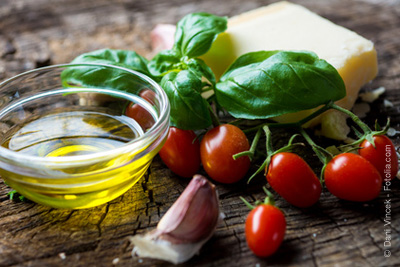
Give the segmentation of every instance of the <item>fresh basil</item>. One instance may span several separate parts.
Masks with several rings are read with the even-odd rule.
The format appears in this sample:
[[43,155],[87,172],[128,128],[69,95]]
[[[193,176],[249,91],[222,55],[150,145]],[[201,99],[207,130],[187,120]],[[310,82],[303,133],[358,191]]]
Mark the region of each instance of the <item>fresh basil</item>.
[[[136,93],[144,87],[143,82],[138,78],[135,79],[133,75],[129,75],[126,71],[99,66],[85,66],[75,66],[67,68],[61,73],[61,78],[65,86],[74,86],[92,88],[105,88],[112,89],[134,93]],[[74,59],[71,63],[95,63],[118,66],[128,69],[140,72],[146,75],[150,75],[147,66],[148,60],[133,51],[121,50],[102,49],[83,54]]]
[[[312,52],[300,51],[262,51],[245,54],[237,59],[228,69],[217,84],[213,71],[201,59],[197,58],[208,51],[218,34],[226,30],[227,26],[227,19],[206,13],[191,13],[178,22],[175,37],[175,44],[171,50],[162,51],[149,61],[133,51],[104,49],[95,51],[78,56],[72,63],[99,63],[119,66],[140,72],[151,77],[159,83],[167,93],[171,106],[171,124],[179,128],[193,130],[206,128],[212,124],[209,103],[201,95],[203,91],[214,89],[217,107],[222,107],[236,118],[253,119],[264,119],[290,113],[313,108],[331,101],[335,101],[344,97],[346,93],[343,81],[335,68]],[[67,85],[100,88],[108,88],[135,93],[142,89],[139,82],[122,71],[102,67],[74,66],[63,71],[62,76],[63,82]]]
[[166,91],[170,102],[171,110],[171,125],[183,129],[189,129],[193,130],[206,128],[212,124],[208,103],[201,95],[204,86],[214,88],[216,81],[215,76],[210,67],[207,66],[203,60],[196,58],[208,51],[219,33],[223,32],[227,26],[227,18],[219,17],[205,13],[194,13],[186,16],[178,23],[177,28],[174,47],[170,50],[164,50],[157,54],[148,64],[148,68],[151,74],[157,79],[162,79],[160,83],[161,87]]
[[140,72],[147,75],[151,75],[150,74],[147,67],[148,61],[147,59],[141,56],[134,51],[123,50],[102,49],[82,54],[74,59],[71,63],[96,63],[114,65],[126,68]]
[[242,55],[231,65],[216,85],[216,96],[219,103],[234,117],[248,119],[264,119],[298,111],[314,108],[325,103],[343,98],[346,94],[344,82],[335,68],[312,52],[276,51],[260,51]]
[[161,79],[163,75],[164,75],[171,71],[175,71],[180,70],[182,69],[181,60],[181,56],[179,52],[175,50],[163,50],[154,56],[152,60],[148,62],[148,68],[151,73],[153,77],[157,77]]
[[95,88],[99,88],[116,90],[128,92],[134,94],[136,94],[146,87],[146,86],[140,78],[132,75],[121,69],[114,69],[106,67],[100,66],[81,66],[77,65],[66,68],[61,72],[61,77],[64,87],[74,87]]
[[202,79],[202,77],[206,78],[212,85],[213,86],[215,86],[216,80],[215,76],[213,72],[210,67],[206,65],[206,64],[202,59],[196,58],[190,58],[192,59],[187,59],[184,61],[184,65],[185,63],[187,69],[195,74],[198,78]]
[[178,72],[170,72],[163,77],[161,84],[167,95],[170,102],[171,112],[171,125],[183,129],[189,129],[194,130],[206,128],[212,123],[209,111],[209,103],[203,98],[199,92],[201,90],[202,84],[201,80],[192,72],[187,70],[183,70]]
[[221,17],[206,13],[201,12],[199,13],[192,13],[187,15],[178,22],[175,37],[174,49],[180,52],[182,56],[186,56],[192,58],[200,56],[206,53],[210,49],[213,42],[216,38],[218,34],[226,30],[227,26],[227,17]]

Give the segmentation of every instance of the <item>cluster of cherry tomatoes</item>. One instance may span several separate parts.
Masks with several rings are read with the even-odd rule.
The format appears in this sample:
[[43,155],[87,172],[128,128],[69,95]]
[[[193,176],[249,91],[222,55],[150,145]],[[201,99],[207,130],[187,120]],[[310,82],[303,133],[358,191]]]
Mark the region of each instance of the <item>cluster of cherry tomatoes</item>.
[[[323,174],[326,187],[332,194],[341,199],[353,201],[368,201],[377,197],[381,190],[383,181],[390,182],[396,175],[398,171],[398,160],[395,148],[390,139],[383,135],[377,135],[373,137],[374,145],[365,140],[361,143],[358,153],[343,153],[338,155],[326,164]],[[281,152],[273,156],[268,168],[267,179],[272,188],[281,196],[294,206],[301,207],[309,207],[318,201],[321,191],[321,184],[316,175],[305,161],[295,153]],[[283,240],[286,227],[286,221],[282,212],[276,207],[269,203],[264,203],[253,208],[246,219],[245,232],[248,245],[255,255],[265,257],[274,253],[278,248]]]
[[[271,187],[285,200],[296,207],[305,208],[314,205],[320,198],[323,183],[332,194],[341,199],[360,202],[369,201],[378,197],[384,181],[390,181],[395,177],[398,171],[398,160],[395,148],[390,139],[384,135],[373,135],[374,145],[365,140],[359,145],[358,153],[342,153],[330,159],[324,166],[320,180],[305,160],[296,154],[289,152],[279,152],[272,155],[265,169],[266,178]],[[208,131],[200,141],[193,131],[171,127],[167,140],[159,154],[164,163],[175,173],[183,177],[192,177],[202,165],[209,177],[218,182],[227,184],[236,182],[242,179],[248,171],[250,166],[250,158],[246,155],[233,160],[233,155],[249,150],[250,146],[246,136],[240,128],[229,124],[222,124]],[[245,229],[247,243],[255,255],[264,257],[270,255],[276,251],[283,239],[286,227],[286,221],[282,212],[270,202],[255,206],[247,217]]]
[[[342,153],[334,157],[324,166],[322,175],[323,181],[327,189],[335,196],[344,200],[363,202],[375,199],[379,194],[382,188],[382,181],[392,180],[396,175],[398,171],[398,161],[395,147],[389,138],[383,135],[377,135],[373,137],[374,145],[365,140],[361,143],[357,153]],[[295,154],[288,152],[276,153],[272,158],[268,168],[266,177],[269,183],[274,190],[287,201],[295,206],[303,208],[311,206],[318,201],[322,190],[320,181],[310,167],[302,158]]]
[[[357,153],[343,153],[325,159],[320,180],[303,158],[293,153],[281,149],[275,152],[266,150],[270,157],[266,160],[265,173],[266,179],[273,190],[288,202],[294,206],[302,208],[310,207],[319,201],[323,184],[335,196],[343,200],[363,202],[372,200],[379,196],[383,182],[389,182],[396,177],[398,170],[398,159],[395,147],[389,138],[381,134],[377,134],[372,137],[372,143],[365,139],[360,144]],[[182,130],[175,127],[171,127],[165,144],[159,153],[162,160],[171,171],[182,177],[190,178],[199,171],[201,164],[210,178],[220,183],[228,184],[237,182],[247,175],[251,162],[249,155],[234,158],[233,156],[250,150],[250,144],[244,132],[236,126],[229,124],[222,124],[209,130],[201,139],[191,130]],[[247,203],[252,209],[246,220],[245,230],[247,243],[252,251],[258,256],[266,257],[274,253],[280,245],[285,235],[286,223],[284,215],[273,203],[272,196],[266,191],[268,195],[264,203],[259,203],[254,207]],[[135,119],[145,131],[154,124],[154,120],[148,112],[138,104],[127,106],[126,115]],[[149,90],[145,90],[139,95],[151,104],[154,104],[154,93]]]
[[[229,124],[222,124],[208,131],[200,141],[194,132],[190,130],[182,130],[171,126],[167,140],[159,154],[164,163],[175,173],[183,177],[192,177],[202,165],[209,177],[218,182],[227,184],[236,182],[242,179],[248,171],[250,166],[250,157],[244,156],[233,160],[233,155],[249,150],[250,146],[246,136],[240,128]],[[374,145],[365,140],[361,143],[357,154],[353,153],[343,153],[336,156],[325,165],[322,177],[326,187],[332,194],[341,199],[360,202],[372,200],[378,196],[381,190],[383,180],[392,180],[398,172],[398,161],[395,147],[389,138],[383,135],[375,135],[374,140]],[[303,208],[312,206],[318,201],[322,190],[321,182],[308,164],[299,155],[289,152],[279,152],[272,156],[269,164],[266,168],[266,178],[271,187],[288,202],[295,206]]]

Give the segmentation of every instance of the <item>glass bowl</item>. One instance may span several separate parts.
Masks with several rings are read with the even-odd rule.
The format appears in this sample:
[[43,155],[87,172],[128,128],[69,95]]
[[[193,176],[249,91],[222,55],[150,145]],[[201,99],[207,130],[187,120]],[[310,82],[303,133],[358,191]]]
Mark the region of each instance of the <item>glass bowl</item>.
[[32,201],[56,208],[78,209],[91,207],[102,204],[118,197],[134,185],[143,175],[165,141],[169,127],[169,103],[166,94],[158,84],[143,74],[121,67],[98,64],[66,64],[46,67],[26,72],[0,83],[0,174],[7,184]]

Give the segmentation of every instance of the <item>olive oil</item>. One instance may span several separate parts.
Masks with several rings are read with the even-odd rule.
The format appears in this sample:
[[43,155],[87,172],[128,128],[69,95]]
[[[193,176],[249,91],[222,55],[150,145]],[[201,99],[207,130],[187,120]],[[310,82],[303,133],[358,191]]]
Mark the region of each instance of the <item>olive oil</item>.
[[[125,108],[134,103],[138,103],[152,115],[155,121],[157,117],[156,111],[149,105],[131,95],[126,97],[105,89],[74,89],[56,90],[51,93],[32,97],[32,101],[24,99],[0,113],[0,119],[10,125],[9,131],[3,133],[0,139],[1,146],[23,156],[32,157],[32,161],[22,165],[10,167],[0,167],[0,175],[10,186],[29,199],[42,204],[58,208],[70,208],[77,209],[91,207],[102,204],[118,197],[134,185],[143,175],[147,169],[153,157],[157,154],[165,140],[166,134],[149,138],[145,134],[139,123],[134,119],[125,115]],[[95,99],[96,101],[82,101],[83,96],[86,99]],[[47,103],[55,103],[54,108]]]
[[46,157],[59,157],[83,155],[110,150],[121,146],[143,134],[142,130],[134,120],[125,116],[114,116],[97,112],[83,111],[67,111],[44,116],[29,122],[14,130],[2,145],[6,148],[21,153],[33,156]]

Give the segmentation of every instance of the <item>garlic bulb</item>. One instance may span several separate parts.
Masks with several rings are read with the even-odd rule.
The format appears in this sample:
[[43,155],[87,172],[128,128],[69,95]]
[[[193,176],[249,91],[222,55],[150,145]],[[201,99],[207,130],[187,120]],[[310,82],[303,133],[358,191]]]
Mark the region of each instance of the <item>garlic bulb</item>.
[[159,222],[156,229],[142,236],[138,235],[131,238],[134,248],[131,255],[135,256],[153,258],[164,260],[176,264],[184,262],[188,260],[199,251],[203,244],[212,236],[221,217],[219,206],[218,196],[214,185],[201,175],[195,175],[184,191]]

